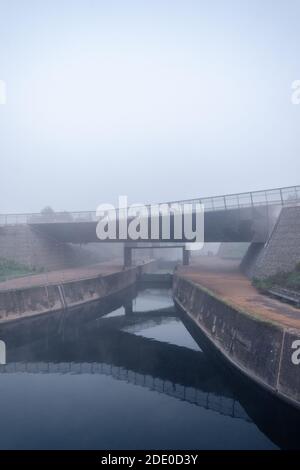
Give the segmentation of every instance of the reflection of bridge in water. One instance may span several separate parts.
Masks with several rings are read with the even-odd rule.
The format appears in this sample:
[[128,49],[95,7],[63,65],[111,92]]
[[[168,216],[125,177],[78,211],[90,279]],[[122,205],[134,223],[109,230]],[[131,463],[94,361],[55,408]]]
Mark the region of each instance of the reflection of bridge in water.
[[204,392],[198,389],[174,383],[170,381],[148,375],[144,375],[137,372],[110,364],[100,363],[41,363],[12,363],[4,366],[0,366],[0,373],[35,373],[84,374],[98,374],[110,376],[115,379],[125,381],[134,385],[144,387],[150,390],[165,394],[178,399],[219,413],[226,416],[245,420],[251,422],[251,420],[238,402],[232,398],[219,395],[212,392]]
[[30,343],[21,339],[12,347],[7,350],[7,364],[0,366],[0,373],[66,374],[98,374],[105,375],[170,396],[230,417],[251,421],[239,402],[234,399],[230,389],[225,389],[213,367],[202,352],[137,335],[133,332],[178,320],[171,308],[160,312],[134,313],[128,316],[120,315],[98,319],[84,324],[69,324],[68,320],[59,335],[47,336],[43,338],[36,332],[36,338],[32,337]]

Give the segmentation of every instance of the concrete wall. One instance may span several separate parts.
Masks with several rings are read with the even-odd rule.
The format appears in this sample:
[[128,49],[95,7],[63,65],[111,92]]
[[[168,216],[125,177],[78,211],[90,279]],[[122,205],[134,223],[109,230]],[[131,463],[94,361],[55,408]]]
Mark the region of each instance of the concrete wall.
[[0,292],[0,321],[8,321],[18,319],[22,317],[52,312],[82,304],[99,299],[125,288],[135,282],[137,274],[135,268],[129,270],[95,278],[73,281],[62,284],[35,287],[24,289]]
[[276,224],[274,227],[269,239],[258,257],[252,272],[252,276],[260,279],[275,274],[280,271],[284,271],[287,272],[293,270],[295,266],[300,260],[300,206],[296,207],[287,207],[283,208]]
[[122,244],[106,244],[94,243],[84,246],[67,244],[58,241],[34,229],[27,225],[19,225],[17,226],[10,226],[0,227],[0,258],[5,258],[10,259],[33,268],[44,268],[47,270],[52,270],[61,269],[67,267],[78,266],[96,263],[100,261],[104,261],[116,257],[122,257]]
[[220,299],[197,284],[176,275],[174,279],[173,290],[175,303],[188,315],[216,349],[234,366],[248,376],[274,393],[300,407],[300,365],[294,365],[291,358],[293,353],[292,342],[296,339],[300,339],[300,330],[288,330],[278,325],[264,321],[259,318],[237,310],[230,306]]
[[240,271],[247,276],[247,277],[252,278],[255,270],[257,261],[262,252],[264,248],[264,244],[262,243],[251,243],[248,248],[240,264]]
[[18,320],[23,318],[77,306],[85,304],[89,302],[98,300],[121,291],[135,283],[139,275],[152,269],[155,269],[156,263],[152,261],[141,266],[129,268],[125,270],[110,274],[102,275],[87,279],[70,281],[65,283],[26,288],[0,292],[0,324],[5,322]]

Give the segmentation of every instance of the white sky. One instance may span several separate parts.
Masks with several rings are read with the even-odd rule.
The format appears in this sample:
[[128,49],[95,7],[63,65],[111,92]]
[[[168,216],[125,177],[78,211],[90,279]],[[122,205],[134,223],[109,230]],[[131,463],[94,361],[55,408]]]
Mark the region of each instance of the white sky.
[[6,82],[7,104],[0,107],[0,163],[1,185],[0,212],[25,212],[38,211],[47,204],[58,210],[93,210],[102,202],[116,203],[119,194],[128,195],[130,203],[141,203],[220,194],[298,184],[300,167],[299,150],[300,106],[291,104],[292,82],[300,77],[299,49],[300,39],[300,1],[163,1],[140,2],[134,1],[38,0],[0,0],[0,78]]

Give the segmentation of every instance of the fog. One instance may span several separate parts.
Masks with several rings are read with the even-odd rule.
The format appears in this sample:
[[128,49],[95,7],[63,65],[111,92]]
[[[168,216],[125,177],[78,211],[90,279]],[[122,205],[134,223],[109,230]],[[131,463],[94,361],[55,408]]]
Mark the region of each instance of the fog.
[[299,1],[172,1],[154,0],[150,2],[127,1],[47,0],[0,0],[0,79],[6,84],[6,104],[0,105],[0,136],[1,212],[36,212],[48,204],[56,210],[94,210],[101,202],[116,203],[119,195],[127,195],[130,202],[145,203],[230,193],[299,184],[299,141],[300,107],[291,103],[292,83],[300,77],[299,53],[300,35],[299,25],[300,5]]

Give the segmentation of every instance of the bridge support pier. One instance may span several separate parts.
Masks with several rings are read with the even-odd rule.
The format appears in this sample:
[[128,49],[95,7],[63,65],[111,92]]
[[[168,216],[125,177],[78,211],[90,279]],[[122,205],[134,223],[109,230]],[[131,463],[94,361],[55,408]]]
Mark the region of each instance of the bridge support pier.
[[124,245],[124,267],[131,267],[132,265],[132,248],[128,246]]
[[127,316],[132,314],[133,312],[133,302],[131,298],[129,301],[125,303],[124,308],[125,306],[125,315]]
[[184,246],[183,248],[183,264],[184,266],[188,266],[190,263],[190,250],[187,250]]

